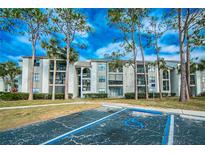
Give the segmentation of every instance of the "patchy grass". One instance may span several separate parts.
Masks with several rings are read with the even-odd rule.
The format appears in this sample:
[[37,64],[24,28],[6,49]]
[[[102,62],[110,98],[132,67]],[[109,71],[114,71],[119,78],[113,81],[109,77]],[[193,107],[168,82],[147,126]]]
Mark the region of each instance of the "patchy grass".
[[53,106],[41,107],[22,109],[2,110],[0,110],[0,131],[12,128],[14,128],[28,124],[29,124],[40,121],[51,119],[57,117],[74,113],[85,110],[90,109],[96,108],[100,106],[101,105],[95,104],[79,104],[75,105],[71,105]]
[[161,99],[163,100],[156,99],[152,99],[146,100],[142,99],[135,101],[137,100],[131,99],[98,99],[100,100],[93,99],[88,101],[93,102],[95,102],[120,103],[126,104],[137,105],[149,107],[153,107],[168,108],[181,109],[192,110],[205,111],[205,97],[198,97],[192,98],[189,102],[185,103],[180,103],[178,97],[168,97],[166,98]]
[[145,106],[155,107],[168,108],[182,109],[193,110],[198,110],[205,111],[205,97],[198,97],[192,98],[189,102],[185,103],[181,103],[178,101],[178,97],[166,97],[161,100],[157,99],[152,99],[146,100],[142,99],[135,101],[137,100],[131,99],[113,99],[109,98],[101,99],[78,99],[58,100],[54,100],[56,101],[48,100],[36,100],[30,101],[26,100],[18,101],[0,101],[0,107],[22,106],[36,105],[47,104],[70,103],[68,102],[91,102],[97,104],[104,102],[111,103],[120,103],[136,105]]
[[63,103],[76,102],[81,100],[79,99],[70,99],[66,100],[53,100],[55,101],[49,100],[27,100],[11,101],[0,101],[0,107],[6,107],[21,106],[36,105],[51,104]]

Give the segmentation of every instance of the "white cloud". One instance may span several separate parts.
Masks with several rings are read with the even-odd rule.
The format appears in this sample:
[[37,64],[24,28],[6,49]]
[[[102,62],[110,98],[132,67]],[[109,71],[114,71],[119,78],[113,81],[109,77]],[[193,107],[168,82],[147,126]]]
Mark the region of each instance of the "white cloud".
[[18,40],[19,41],[26,44],[31,44],[31,43],[28,38],[30,37],[27,36],[21,36],[17,37]]
[[161,48],[160,52],[163,53],[178,53],[179,51],[179,46],[174,45],[170,45],[160,44],[159,45]]
[[123,47],[122,46],[122,42],[118,42],[116,43],[111,43],[109,44],[105,47],[100,48],[96,51],[96,55],[100,58],[103,58],[105,54],[111,54],[112,52],[121,51],[119,52],[124,52],[125,51]]

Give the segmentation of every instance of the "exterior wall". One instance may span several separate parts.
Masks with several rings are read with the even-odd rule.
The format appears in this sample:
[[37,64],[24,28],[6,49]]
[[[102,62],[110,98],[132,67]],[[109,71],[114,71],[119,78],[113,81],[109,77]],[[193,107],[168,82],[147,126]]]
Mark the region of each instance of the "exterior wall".
[[134,71],[132,66],[123,66],[123,83],[124,95],[125,93],[134,92],[134,85],[133,87],[134,79]]
[[[159,92],[158,79],[158,75],[157,71],[158,71],[157,67],[153,66],[150,66],[148,69],[148,89],[150,93],[155,92]],[[155,77],[155,87],[152,87],[152,85],[150,85],[154,83],[151,83],[151,80],[152,79],[154,79]]]
[[42,65],[41,70],[42,71],[41,74],[42,74],[41,77],[42,78],[41,82],[42,86],[41,91],[43,93],[48,93],[49,91],[49,60],[47,59],[43,59],[41,62]]
[[205,71],[202,71],[201,74],[201,92],[205,92]]
[[29,66],[29,59],[27,58],[23,58],[22,67],[22,87],[21,85],[22,89],[21,88],[22,92],[28,92],[29,88],[28,90],[29,76],[29,70],[28,72]]
[[98,63],[94,62],[92,63],[91,64],[91,69],[90,67],[91,71],[91,93],[98,93],[98,88],[96,87],[100,86],[98,84],[98,73],[99,75],[98,68]]
[[201,85],[201,80],[202,76],[201,78],[201,73],[202,72],[198,71],[196,73],[196,88],[197,86],[196,91],[197,96],[198,95],[202,92]]
[[74,73],[75,73],[74,69],[75,71],[75,66],[72,64],[70,64],[69,67],[69,71],[70,75],[69,76],[68,89],[68,93],[70,93],[74,94],[76,92],[74,91],[75,85],[75,81],[74,83],[75,79],[74,76],[75,78]]
[[[83,68],[89,68],[91,72],[90,81],[90,90],[86,91],[81,90],[81,98],[86,93],[100,93],[105,88],[105,93],[110,94],[110,88],[115,91],[116,90],[112,88],[119,88],[123,87],[123,94],[130,92],[134,92],[134,72],[132,66],[123,66],[123,72],[109,72],[108,62],[104,61],[91,61],[85,63],[88,65],[80,65],[76,67],[77,63],[70,65],[69,70],[70,75],[69,78],[69,90],[68,92],[73,94],[73,97],[77,97],[79,92],[78,80],[77,71],[77,67],[81,69],[81,77]],[[34,73],[39,73],[40,78],[39,82],[34,82],[34,88],[39,88],[39,92],[45,93],[49,93],[49,86],[52,86],[49,83],[49,78],[51,70],[50,69],[50,60],[45,58],[40,58],[40,66],[34,68]],[[168,70],[169,74],[169,87],[170,87],[168,91],[163,91],[163,79],[161,81],[162,88],[162,92],[170,93],[176,93],[176,97],[180,95],[180,76],[176,67],[172,67]],[[23,58],[22,67],[22,76],[21,83],[19,87],[19,91],[25,92],[29,92],[29,80],[31,60],[30,58]],[[157,66],[151,66],[148,70],[148,86],[149,92],[159,92]],[[196,94],[198,95],[205,90],[205,71],[201,72],[197,71],[196,74]],[[117,84],[109,84],[109,74],[118,75],[122,75],[123,79],[123,83]],[[99,65],[104,65],[106,66],[104,70],[99,70]],[[100,82],[99,80],[101,76],[105,77],[105,82]],[[4,90],[2,82],[0,79],[0,91]],[[155,81],[155,87],[151,86],[151,79],[153,84],[153,78]],[[163,78],[163,71],[161,71],[161,77]],[[82,87],[82,82],[83,78],[81,78],[81,83],[80,87]],[[57,71],[60,72],[65,72],[65,70]],[[58,86],[63,86],[63,84],[59,84]],[[175,66],[177,66],[176,64],[175,62]],[[138,73],[143,74],[144,73]],[[143,85],[140,86],[143,87]]]
[[3,79],[0,78],[0,91],[5,91]]

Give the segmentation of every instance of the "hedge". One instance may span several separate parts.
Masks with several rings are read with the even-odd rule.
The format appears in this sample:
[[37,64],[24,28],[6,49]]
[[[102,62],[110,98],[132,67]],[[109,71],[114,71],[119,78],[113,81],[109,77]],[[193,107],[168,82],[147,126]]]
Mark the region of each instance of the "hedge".
[[[133,92],[131,93],[125,93],[125,98],[128,99],[134,99],[135,96]],[[149,97],[149,98],[153,98],[154,97],[155,98],[159,98],[159,93],[148,93]],[[145,93],[138,93],[138,98],[145,98]],[[168,95],[168,93],[162,93],[163,98],[164,97],[167,97]],[[176,93],[171,93],[171,96],[176,96]]]
[[107,93],[88,93],[83,95],[85,96],[83,97],[88,98],[107,98]]
[[198,95],[201,96],[205,96],[205,92],[202,92]]
[[[0,100],[8,101],[21,100],[27,100],[29,96],[29,93],[25,93],[17,92],[19,93],[4,92],[0,92]],[[52,94],[48,93],[35,93],[33,94],[33,98],[34,100],[43,99],[50,99],[52,98]],[[55,94],[55,99],[64,99],[64,94],[60,93],[56,93],[58,94]],[[69,92],[69,98],[72,98],[73,94],[70,94]]]

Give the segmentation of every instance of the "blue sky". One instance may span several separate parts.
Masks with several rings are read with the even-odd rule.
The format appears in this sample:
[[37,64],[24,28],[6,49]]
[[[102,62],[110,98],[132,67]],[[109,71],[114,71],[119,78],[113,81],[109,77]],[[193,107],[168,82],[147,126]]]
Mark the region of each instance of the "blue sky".
[[[121,34],[117,29],[108,25],[107,13],[107,9],[81,9],[82,13],[84,13],[87,17],[87,21],[94,31],[82,35],[80,34],[77,35],[75,41],[78,42],[83,42],[87,44],[87,49],[78,49],[80,56],[80,60],[96,59],[103,58],[105,53],[110,53],[117,50],[123,50],[120,45],[121,44],[121,40],[114,42],[114,38],[120,38]],[[4,40],[0,42],[0,62],[11,61],[17,62],[23,56],[31,56],[31,44],[28,39],[28,37],[15,34],[12,34],[4,32],[0,32],[0,40]],[[178,35],[177,31],[169,30],[163,35],[159,41],[159,46],[161,47],[161,51],[160,55],[168,60],[178,60],[179,56]],[[193,59],[195,57],[205,58],[205,51],[203,47],[194,50],[192,54]],[[145,49],[145,56],[146,60],[155,60],[156,57],[153,49]],[[161,16],[165,9],[152,9],[149,15]],[[46,51],[41,48],[38,42],[36,55],[41,56],[46,56]],[[139,59],[141,58],[140,53],[137,58]],[[144,22],[146,23],[146,18]]]

